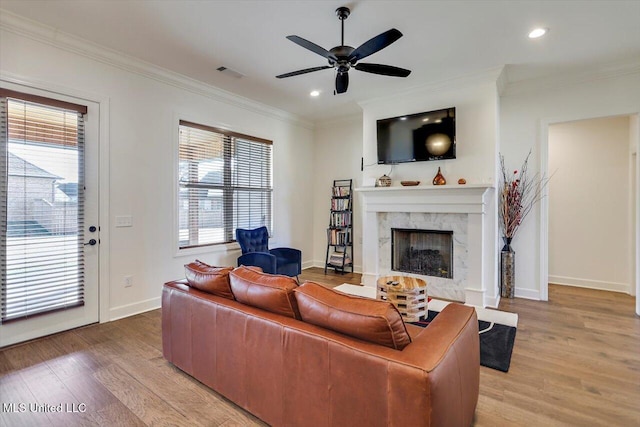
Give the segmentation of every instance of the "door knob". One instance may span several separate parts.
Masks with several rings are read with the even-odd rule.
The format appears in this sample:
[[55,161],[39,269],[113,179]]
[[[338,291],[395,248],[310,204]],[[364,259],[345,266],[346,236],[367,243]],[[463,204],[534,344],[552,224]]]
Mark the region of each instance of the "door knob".
[[93,246],[97,244],[97,243],[96,239],[90,239],[89,242],[84,244],[86,247],[86,245],[90,245]]

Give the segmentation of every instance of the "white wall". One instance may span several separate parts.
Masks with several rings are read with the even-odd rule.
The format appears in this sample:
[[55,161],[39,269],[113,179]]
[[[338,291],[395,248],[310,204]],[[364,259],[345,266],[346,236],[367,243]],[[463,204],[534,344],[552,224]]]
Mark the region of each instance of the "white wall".
[[[314,162],[314,204],[313,239],[314,243],[313,258],[315,266],[324,268],[326,253],[327,236],[326,232],[329,222],[329,215],[332,180],[341,179],[353,179],[354,188],[361,186],[362,128],[362,118],[359,114],[342,119],[318,124],[315,131],[313,156]],[[360,272],[362,264],[362,240],[361,205],[359,193],[354,193],[353,205],[354,219],[353,237],[354,243],[354,271]]]
[[[547,129],[550,124],[590,118],[632,114],[640,111],[640,71],[637,67],[622,72],[600,75],[589,80],[571,79],[566,78],[560,82],[542,81],[538,83],[508,86],[500,100],[500,117],[501,151],[505,156],[507,167],[519,168],[528,151],[534,149],[530,160],[531,172],[535,173],[541,169],[541,152],[546,157]],[[547,299],[545,289],[541,289],[541,283],[546,283],[547,277],[541,262],[541,251],[545,250],[544,234],[540,211],[546,209],[543,201],[526,219],[515,238],[512,245],[517,254],[516,283],[516,296],[537,299]]]
[[[108,204],[108,218],[101,218],[102,225],[110,221],[110,226],[102,228],[101,237],[108,259],[108,283],[101,283],[102,291],[103,321],[158,307],[162,284],[169,280],[184,277],[182,266],[197,257],[214,265],[235,265],[239,251],[237,245],[215,246],[203,253],[176,256],[177,246],[175,239],[175,194],[177,135],[177,118],[183,118],[273,140],[274,200],[274,224],[272,246],[289,246],[302,249],[304,262],[311,262],[314,249],[308,231],[314,226],[309,208],[313,203],[313,132],[311,126],[287,117],[284,113],[244,100],[160,71],[149,70],[148,64],[139,64],[46,29],[30,33],[28,37],[3,28],[0,34],[0,60],[2,77],[74,94],[85,93],[108,102],[101,104],[101,108],[109,108],[109,122],[99,124],[108,127],[110,138],[99,142],[108,145],[109,169],[100,171],[101,180],[108,179],[109,195],[102,195]],[[113,228],[115,215],[133,215],[133,228]],[[131,288],[123,288],[124,275],[132,275],[134,284]]]
[[554,124],[549,127],[549,170],[554,174],[549,184],[549,282],[597,289],[612,290],[629,293],[630,289],[630,220],[629,167],[630,163],[629,140],[630,121],[627,115]]

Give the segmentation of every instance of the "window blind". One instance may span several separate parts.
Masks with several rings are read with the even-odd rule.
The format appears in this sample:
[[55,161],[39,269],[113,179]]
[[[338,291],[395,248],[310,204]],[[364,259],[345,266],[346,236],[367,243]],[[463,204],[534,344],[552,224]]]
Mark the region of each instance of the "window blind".
[[[49,312],[84,305],[83,217],[84,195],[83,153],[84,149],[84,129],[82,112],[86,112],[86,107],[35,97],[13,98],[20,94],[3,90],[0,94],[0,193],[2,197],[0,209],[0,231],[1,321],[5,323]],[[35,102],[24,99],[37,98]]]
[[271,230],[272,218],[272,145],[271,141],[180,120],[179,132],[179,248],[186,248],[204,245],[227,243],[235,241],[235,228],[254,228],[265,225]]

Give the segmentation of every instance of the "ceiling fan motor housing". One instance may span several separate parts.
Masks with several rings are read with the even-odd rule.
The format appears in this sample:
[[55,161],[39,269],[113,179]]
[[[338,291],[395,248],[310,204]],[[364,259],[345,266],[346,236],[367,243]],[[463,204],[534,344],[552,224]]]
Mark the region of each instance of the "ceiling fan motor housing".
[[328,51],[331,53],[339,60],[335,61],[329,57],[329,64],[332,65],[345,66],[349,67],[349,64],[353,65],[357,61],[353,60],[350,64],[349,58],[351,53],[356,49],[350,46],[337,46]]
[[348,71],[352,68],[361,71],[388,76],[407,77],[412,71],[393,66],[367,63],[356,63],[360,60],[367,57],[392,44],[402,36],[401,32],[394,28],[380,34],[355,48],[344,44],[344,22],[350,14],[350,9],[346,7],[340,7],[336,9],[336,14],[341,22],[341,45],[334,47],[329,51],[301,37],[294,35],[286,36],[289,40],[327,59],[329,65],[309,68],[279,75],[275,78],[285,78],[322,70],[332,68],[336,69],[336,89],[334,93],[343,93],[347,91],[349,80]]

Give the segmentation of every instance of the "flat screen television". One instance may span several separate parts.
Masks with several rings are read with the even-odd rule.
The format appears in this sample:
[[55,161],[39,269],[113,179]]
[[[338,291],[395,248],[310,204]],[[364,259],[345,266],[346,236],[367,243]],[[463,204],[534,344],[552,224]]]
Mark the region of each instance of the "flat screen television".
[[445,109],[377,120],[377,142],[378,164],[392,164],[408,162],[456,159],[456,140],[455,107]]

